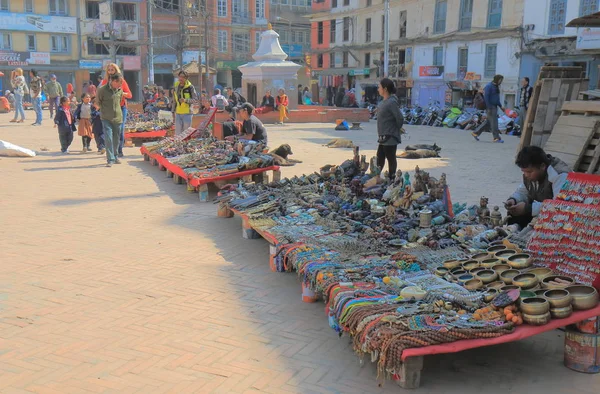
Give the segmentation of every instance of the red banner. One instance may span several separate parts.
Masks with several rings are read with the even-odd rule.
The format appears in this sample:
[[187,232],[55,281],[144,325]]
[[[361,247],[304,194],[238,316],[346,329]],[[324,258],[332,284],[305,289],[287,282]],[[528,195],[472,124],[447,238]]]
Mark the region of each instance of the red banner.
[[441,77],[443,74],[444,70],[444,66],[420,66],[419,69],[419,76],[422,77]]

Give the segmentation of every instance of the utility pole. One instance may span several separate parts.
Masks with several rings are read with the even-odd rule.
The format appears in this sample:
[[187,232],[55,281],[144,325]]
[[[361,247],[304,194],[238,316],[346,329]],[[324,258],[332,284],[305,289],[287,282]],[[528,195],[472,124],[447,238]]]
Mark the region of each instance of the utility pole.
[[111,61],[116,64],[117,60],[116,55],[117,50],[115,40],[114,17],[114,7],[113,0],[107,0],[109,1],[110,19],[110,51]]
[[177,45],[177,64],[179,68],[183,68],[183,50],[185,46],[185,42],[187,35],[186,29],[186,25],[184,19],[184,7],[180,5],[179,10],[179,42]]
[[154,57],[153,40],[153,22],[152,20],[153,16],[152,11],[153,13],[153,1],[149,0],[146,1],[147,7],[147,22],[148,40],[149,40],[148,47],[148,85],[154,85],[154,66],[153,61]]
[[389,29],[390,23],[389,25],[390,9],[390,0],[385,0],[384,27],[384,77],[388,77],[389,73],[388,74],[389,68]]
[[[209,93],[209,89],[213,89],[210,83],[209,60],[209,45],[210,41],[209,34],[209,27],[211,14],[207,11],[209,10],[208,5],[208,0],[200,0],[204,2],[203,3],[202,12],[204,16],[204,34],[205,70],[206,86],[207,94]],[[201,52],[199,55],[201,62]],[[201,67],[200,70],[201,73]]]

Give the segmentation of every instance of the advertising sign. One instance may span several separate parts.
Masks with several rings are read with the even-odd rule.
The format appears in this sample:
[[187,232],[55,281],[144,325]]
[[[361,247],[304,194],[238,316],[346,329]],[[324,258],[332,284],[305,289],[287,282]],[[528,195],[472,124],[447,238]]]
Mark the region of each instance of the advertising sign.
[[141,70],[141,57],[139,56],[124,56],[122,61],[124,70],[133,71],[137,71]]
[[596,49],[600,48],[600,29],[592,28],[578,28],[576,45],[576,49],[583,50]]
[[0,65],[19,66],[25,66],[29,64],[27,60],[29,59],[29,52],[20,52],[4,51],[0,51]]
[[444,71],[444,66],[420,66],[419,69],[419,76],[422,77],[428,77],[433,78],[440,77],[443,75]]
[[31,52],[28,61],[29,64],[48,65],[50,65],[50,53],[46,52]]
[[77,34],[77,18],[73,17],[51,16],[13,13],[7,12],[0,12],[0,24],[3,30],[45,32],[52,33]]
[[101,70],[103,67],[103,62],[100,60],[79,60],[79,66],[81,69],[96,70]]
[[481,74],[477,74],[474,72],[467,72],[465,75],[464,80],[469,81],[480,81],[481,79]]
[[303,46],[299,44],[281,44],[281,47],[283,51],[291,57],[302,57],[303,55]]
[[[187,50],[189,51],[183,51],[183,57],[182,55],[183,64],[188,64],[193,61],[198,61],[198,57],[199,51],[191,51]],[[201,64],[205,64],[206,62],[205,53],[206,52],[202,51],[201,56],[202,60]]]
[[370,70],[369,68],[365,68],[363,69],[358,69],[350,70],[349,73],[350,76],[355,76],[364,75],[369,76],[370,74]]

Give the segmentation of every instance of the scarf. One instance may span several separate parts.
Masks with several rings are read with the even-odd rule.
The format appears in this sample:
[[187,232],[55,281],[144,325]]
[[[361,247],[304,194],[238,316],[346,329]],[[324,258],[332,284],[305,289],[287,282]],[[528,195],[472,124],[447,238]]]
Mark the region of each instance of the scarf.
[[67,118],[69,125],[71,125],[73,124],[72,120],[72,116],[70,108],[70,106],[63,106],[63,109]]

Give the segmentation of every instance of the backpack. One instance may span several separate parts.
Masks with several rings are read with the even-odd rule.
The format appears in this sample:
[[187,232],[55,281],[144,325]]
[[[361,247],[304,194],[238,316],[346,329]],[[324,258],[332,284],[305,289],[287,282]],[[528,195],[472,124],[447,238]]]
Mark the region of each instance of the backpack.
[[223,98],[220,98],[220,97],[216,99],[216,106],[217,110],[222,111],[226,110],[225,109],[225,104]]
[[485,110],[486,108],[485,100],[482,94],[478,92],[475,96],[473,101],[473,105],[476,109],[481,110]]
[[240,94],[239,93],[235,93],[237,101],[238,101],[238,105],[242,104],[247,102],[247,100]]

